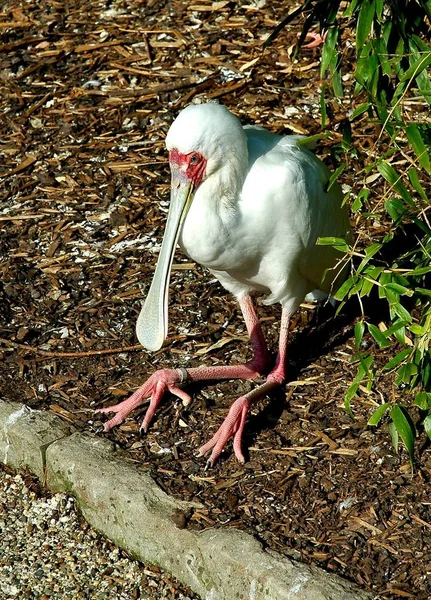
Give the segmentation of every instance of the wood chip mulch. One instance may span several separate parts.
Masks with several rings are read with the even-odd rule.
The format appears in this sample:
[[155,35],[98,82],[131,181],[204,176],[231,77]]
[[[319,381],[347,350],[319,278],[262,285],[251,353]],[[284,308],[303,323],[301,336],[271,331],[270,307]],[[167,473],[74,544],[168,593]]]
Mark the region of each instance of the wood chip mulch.
[[[255,122],[280,133],[319,133],[320,48],[302,51],[295,60],[291,54],[303,21],[294,22],[265,53],[261,44],[294,3],[257,1],[237,2],[131,0],[48,2],[4,0],[0,14],[0,63],[2,118],[0,122],[0,397],[53,411],[85,431],[100,426],[92,410],[124,399],[158,367],[235,363],[250,357],[245,328],[234,301],[210,276],[177,252],[171,282],[169,344],[154,355],[141,350],[134,333],[136,319],[150,282],[162,236],[169,198],[169,174],[163,138],[175,114],[191,100],[218,99],[246,122]],[[231,402],[253,384],[242,381],[193,387],[194,404],[186,411],[167,397],[144,440],[137,434],[145,406],[108,436],[127,450],[130,459],[148,467],[161,486],[174,496],[201,503],[187,525],[192,528],[235,527],[253,533],[268,547],[347,577],[384,599],[407,598],[425,600],[431,596],[430,450],[423,436],[417,443],[417,466],[413,475],[405,451],[395,454],[385,426],[373,430],[364,426],[373,409],[384,399],[395,400],[402,394],[387,378],[353,402],[355,421],[344,411],[344,394],[355,373],[352,329],[359,312],[355,305],[336,318],[330,309],[299,311],[293,322],[288,382],[282,392],[254,407],[246,429],[248,462],[241,467],[228,450],[214,469],[206,472],[195,453],[220,424]],[[327,112],[333,139],[320,147],[321,155],[330,162],[327,146],[341,140],[341,123],[359,100],[352,97],[347,73],[345,98],[339,102],[328,100]],[[276,350],[279,307],[258,307],[272,348]],[[364,150],[375,132],[355,131]],[[379,236],[385,227],[370,220],[368,236]],[[341,183],[358,190],[353,168]],[[372,184],[376,202],[384,187],[381,179]],[[346,33],[346,60],[354,54]]]

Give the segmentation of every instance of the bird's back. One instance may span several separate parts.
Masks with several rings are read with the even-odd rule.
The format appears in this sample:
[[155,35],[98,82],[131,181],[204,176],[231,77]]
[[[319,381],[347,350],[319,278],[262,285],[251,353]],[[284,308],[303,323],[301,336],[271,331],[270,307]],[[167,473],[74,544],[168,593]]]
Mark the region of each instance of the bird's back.
[[[317,288],[330,293],[333,281],[337,278],[337,284],[342,282],[343,276],[338,274],[336,267],[341,255],[330,246],[315,246],[319,237],[333,236],[346,238],[349,231],[348,211],[342,205],[343,195],[340,187],[336,182],[327,193],[330,172],[322,162],[297,139],[301,136],[279,136],[258,127],[245,127],[249,156],[249,172],[243,190],[243,210],[248,222],[257,224],[256,237],[262,236],[262,272],[268,273],[271,293],[268,302],[279,302],[295,310],[305,294]],[[329,270],[323,281],[323,275]]]

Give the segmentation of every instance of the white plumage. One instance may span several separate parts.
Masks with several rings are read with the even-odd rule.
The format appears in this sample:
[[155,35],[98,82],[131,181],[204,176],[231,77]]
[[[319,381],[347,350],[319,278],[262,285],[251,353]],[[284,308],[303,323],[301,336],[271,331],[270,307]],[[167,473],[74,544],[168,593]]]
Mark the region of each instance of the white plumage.
[[[325,165],[294,136],[279,136],[259,127],[242,127],[238,119],[223,106],[211,103],[186,107],[172,124],[166,139],[172,174],[171,203],[166,230],[153,282],[137,323],[137,335],[142,344],[151,350],[160,348],[167,334],[167,294],[170,270],[177,241],[188,256],[209,269],[227,290],[233,293],[240,302],[255,352],[253,362],[235,367],[202,368],[182,370],[175,380],[167,383],[164,378],[168,370],[157,371],[156,382],[148,386],[148,381],[137,393],[141,402],[145,394],[155,396],[155,389],[169,389],[187,401],[189,397],[176,385],[186,377],[193,380],[214,378],[253,377],[264,370],[268,360],[268,354],[249,295],[253,290],[267,295],[265,302],[269,304],[280,302],[283,308],[282,332],[278,359],[265,384],[235,403],[223,425],[210,443],[203,447],[202,453],[213,448],[210,463],[214,462],[229,437],[235,437],[235,453],[242,461],[241,436],[249,404],[285,379],[288,317],[297,309],[308,293],[316,289],[329,293],[332,285],[341,283],[340,254],[329,246],[315,246],[319,237],[333,236],[348,239],[349,223],[346,209],[342,207],[342,191],[337,183],[326,191],[330,174]],[[114,408],[117,415],[107,423],[106,430],[124,418],[136,404],[132,398]],[[143,425],[145,429],[159,400],[151,405]]]

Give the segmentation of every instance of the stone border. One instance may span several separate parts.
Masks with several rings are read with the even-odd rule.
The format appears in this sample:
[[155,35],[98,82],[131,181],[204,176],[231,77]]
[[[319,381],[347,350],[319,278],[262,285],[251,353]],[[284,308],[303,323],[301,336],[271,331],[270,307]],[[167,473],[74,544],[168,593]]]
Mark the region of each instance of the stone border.
[[252,536],[235,529],[211,529],[203,531],[191,531],[186,528],[188,516],[197,505],[171,498],[157,486],[145,469],[126,460],[111,441],[88,434],[80,433],[58,416],[42,411],[33,410],[24,405],[0,401],[0,455],[2,462],[16,469],[29,469],[53,492],[65,492],[74,496],[85,519],[98,531],[142,561],[160,566],[194,591],[204,600],[371,600],[372,596],[346,581],[317,567],[304,565],[275,552],[266,549]]

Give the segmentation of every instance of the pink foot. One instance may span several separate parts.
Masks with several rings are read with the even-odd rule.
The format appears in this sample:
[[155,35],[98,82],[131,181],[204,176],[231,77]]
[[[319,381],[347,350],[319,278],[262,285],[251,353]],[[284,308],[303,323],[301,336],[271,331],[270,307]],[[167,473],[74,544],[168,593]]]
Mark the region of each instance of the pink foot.
[[215,462],[224,448],[228,440],[233,437],[233,442],[234,452],[239,462],[244,463],[245,461],[242,451],[242,436],[246,418],[250,405],[250,401],[246,396],[242,396],[233,403],[226,418],[221,426],[209,442],[200,448],[199,452],[199,456],[203,456],[211,450],[213,450],[207,462],[207,466],[213,466]]
[[163,369],[156,372],[137,390],[128,398],[118,404],[109,407],[98,409],[94,412],[101,413],[116,413],[113,417],[104,424],[104,432],[108,431],[117,425],[121,424],[130,413],[138,406],[144,402],[147,398],[151,398],[149,407],[146,413],[140,429],[146,432],[149,424],[155,413],[164,393],[168,391],[182,400],[185,407],[192,401],[190,395],[176,385],[182,381],[182,374],[181,370]]
[[324,32],[323,35],[317,34],[319,33],[308,32],[305,37],[314,40],[307,44],[302,46],[302,48],[309,49],[317,47],[322,44],[323,44],[326,38],[327,32]]

